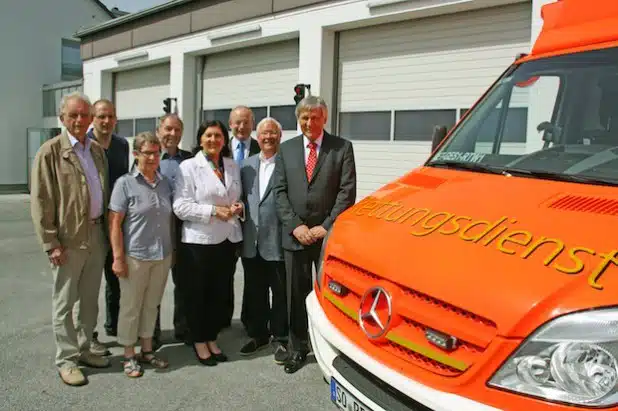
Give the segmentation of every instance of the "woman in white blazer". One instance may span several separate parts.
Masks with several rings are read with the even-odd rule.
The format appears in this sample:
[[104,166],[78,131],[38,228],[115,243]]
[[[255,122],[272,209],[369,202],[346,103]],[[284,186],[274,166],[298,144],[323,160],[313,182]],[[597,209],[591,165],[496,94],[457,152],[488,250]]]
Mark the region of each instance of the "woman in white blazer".
[[243,204],[239,201],[242,192],[239,168],[230,156],[227,127],[221,121],[211,121],[201,125],[197,134],[197,144],[194,157],[181,163],[176,179],[173,212],[183,221],[182,230],[183,255],[179,256],[185,278],[182,285],[187,301],[187,318],[196,358],[204,365],[213,366],[228,359],[217,345],[217,337],[225,324],[227,298],[230,294],[231,277],[235,271],[237,246],[243,240],[240,220],[244,214]]

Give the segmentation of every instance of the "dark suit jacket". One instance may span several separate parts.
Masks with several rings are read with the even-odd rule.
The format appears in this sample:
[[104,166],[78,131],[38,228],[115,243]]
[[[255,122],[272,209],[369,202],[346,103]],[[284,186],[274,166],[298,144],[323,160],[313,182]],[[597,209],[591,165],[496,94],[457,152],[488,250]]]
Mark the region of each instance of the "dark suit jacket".
[[[193,154],[189,151],[178,148],[178,154],[180,157],[182,162],[183,161],[193,157]],[[161,158],[162,161],[170,156],[166,153],[165,152]]]
[[298,242],[291,232],[297,227],[305,223],[309,228],[320,225],[329,230],[338,215],[356,202],[356,176],[355,161],[352,142],[324,132],[323,138],[312,180],[308,182],[305,169],[304,136],[300,135],[281,144],[277,157],[273,180],[273,187],[276,197],[277,213],[283,227],[283,248],[291,251],[304,249],[303,245]]

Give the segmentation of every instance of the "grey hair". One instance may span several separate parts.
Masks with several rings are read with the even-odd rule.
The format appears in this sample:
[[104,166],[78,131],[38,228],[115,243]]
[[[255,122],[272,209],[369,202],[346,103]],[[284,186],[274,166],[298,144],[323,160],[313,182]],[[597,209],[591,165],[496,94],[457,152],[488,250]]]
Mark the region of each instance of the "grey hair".
[[147,132],[142,132],[138,134],[135,138],[133,142],[133,151],[140,151],[144,144],[149,143],[157,146],[161,149],[161,143],[154,133],[149,131],[145,131]]
[[178,120],[181,125],[181,128],[184,129],[184,123],[178,114],[174,113],[168,113],[170,114],[165,114],[165,115],[159,118],[159,120],[157,128],[161,127],[161,126],[166,119],[171,118]]
[[258,135],[259,135],[260,129],[267,123],[271,122],[275,124],[279,131],[280,136],[282,133],[282,126],[275,118],[271,117],[265,117],[257,124],[256,129]]
[[322,98],[318,96],[311,95],[302,99],[298,104],[295,110],[295,114],[298,119],[301,113],[301,112],[318,108],[320,108],[325,116],[329,115],[328,114],[328,109],[326,103]]
[[70,100],[72,100],[76,99],[82,101],[86,103],[92,108],[92,105],[90,99],[83,93],[79,91],[75,91],[70,93],[63,96],[60,102],[59,109],[59,115],[63,114],[67,104]]

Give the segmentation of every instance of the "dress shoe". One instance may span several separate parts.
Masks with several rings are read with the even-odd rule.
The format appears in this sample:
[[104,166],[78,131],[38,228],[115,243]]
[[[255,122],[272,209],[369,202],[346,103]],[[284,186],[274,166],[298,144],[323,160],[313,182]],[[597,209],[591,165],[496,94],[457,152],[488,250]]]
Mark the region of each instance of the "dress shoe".
[[226,362],[228,361],[228,357],[222,352],[221,352],[217,354],[211,353],[212,358],[214,358],[216,362]]
[[295,352],[291,353],[288,359],[284,365],[284,371],[289,374],[295,373],[303,366],[306,361],[307,353]]
[[216,366],[218,363],[213,354],[212,354],[207,358],[205,359],[200,357],[196,348],[194,344],[192,344],[193,349],[196,357],[201,364],[205,366]]
[[269,338],[262,338],[260,339],[252,339],[248,342],[241,348],[239,352],[241,356],[247,356],[251,355],[264,348],[268,347],[269,343]]
[[68,364],[61,367],[57,369],[60,377],[65,384],[71,386],[82,386],[88,383],[87,379],[79,368],[74,364]]

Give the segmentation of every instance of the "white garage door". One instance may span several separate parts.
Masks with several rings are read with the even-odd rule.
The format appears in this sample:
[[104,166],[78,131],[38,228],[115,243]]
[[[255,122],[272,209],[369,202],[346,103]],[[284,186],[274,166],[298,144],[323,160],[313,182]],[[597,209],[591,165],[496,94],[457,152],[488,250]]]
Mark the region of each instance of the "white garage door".
[[157,65],[115,73],[114,84],[114,98],[118,120],[118,134],[127,137],[132,137],[143,131],[154,131],[156,127],[156,119],[164,114],[162,101],[170,95],[170,72],[169,63]]
[[[338,99],[339,120],[338,128],[340,135],[354,140],[358,177],[358,200],[386,183],[404,174],[424,161],[430,153],[432,129],[436,125],[453,126],[458,119],[514,60],[518,53],[530,51],[531,4],[526,3],[512,5],[389,24],[341,32],[339,36]],[[513,117],[526,126],[526,108],[522,107]]]
[[170,96],[170,70],[169,63],[151,66],[114,73],[114,100],[118,117],[117,134],[126,138],[131,146],[130,155],[130,161],[133,162],[132,147],[134,136],[145,131],[155,131],[157,119],[163,115],[163,100]]
[[257,46],[249,49],[228,51],[207,56],[203,76],[203,120],[221,120],[227,125],[231,109],[239,104],[251,107],[254,112],[256,123],[266,116],[275,117],[284,127],[284,138],[296,135],[296,122],[294,111],[293,88],[298,82],[298,58],[299,52],[298,39]]

